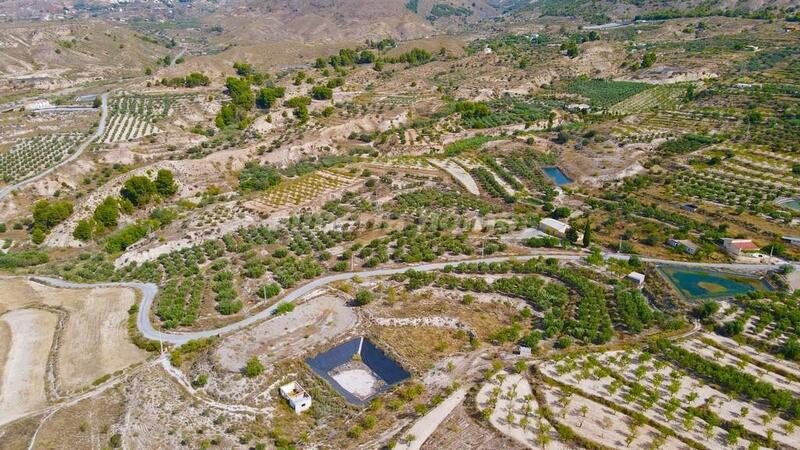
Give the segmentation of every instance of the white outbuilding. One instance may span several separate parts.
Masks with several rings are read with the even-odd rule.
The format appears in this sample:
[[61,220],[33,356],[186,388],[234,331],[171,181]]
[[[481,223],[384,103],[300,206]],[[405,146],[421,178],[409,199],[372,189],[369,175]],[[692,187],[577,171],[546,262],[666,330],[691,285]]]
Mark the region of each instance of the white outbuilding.
[[566,237],[566,234],[570,227],[569,225],[565,223],[555,219],[549,218],[544,218],[539,221],[538,229],[548,234],[562,238]]
[[630,273],[624,278],[634,283],[637,287],[642,288],[640,287],[644,286],[645,280],[645,275],[641,273],[635,271]]
[[282,386],[279,389],[281,396],[286,399],[297,415],[307,410],[311,407],[312,401],[311,397],[306,392],[298,383],[293,381]]

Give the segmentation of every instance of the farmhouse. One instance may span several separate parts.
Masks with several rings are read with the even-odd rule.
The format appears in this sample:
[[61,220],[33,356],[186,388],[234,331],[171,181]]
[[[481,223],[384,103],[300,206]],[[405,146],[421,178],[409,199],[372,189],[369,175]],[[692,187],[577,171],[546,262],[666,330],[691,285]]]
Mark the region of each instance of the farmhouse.
[[686,240],[668,239],[667,245],[673,248],[682,249],[686,253],[691,255],[695,255],[699,250],[699,246],[690,240]]
[[493,53],[493,50],[489,47],[488,46],[484,48],[483,52],[484,54],[489,55]]
[[563,238],[566,236],[566,232],[569,230],[570,226],[567,224],[558,220],[550,218],[543,218],[539,223],[538,228],[542,231],[551,235]]
[[723,238],[722,241],[722,248],[732,256],[738,256],[744,253],[758,251],[760,248],[749,239],[739,239]]
[[279,390],[282,397],[287,400],[289,404],[297,415],[307,410],[311,407],[312,399],[297,382],[290,382],[280,387]]

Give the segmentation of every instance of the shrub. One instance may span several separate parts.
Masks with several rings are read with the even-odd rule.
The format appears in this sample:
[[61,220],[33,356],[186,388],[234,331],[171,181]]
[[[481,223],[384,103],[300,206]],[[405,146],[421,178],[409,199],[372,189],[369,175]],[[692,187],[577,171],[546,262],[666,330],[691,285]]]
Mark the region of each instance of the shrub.
[[311,97],[316,100],[330,100],[333,96],[333,92],[331,88],[326,86],[314,86],[311,91]]
[[276,185],[280,182],[281,177],[278,171],[274,168],[270,166],[263,166],[253,162],[248,162],[243,170],[239,174],[239,185],[241,190],[247,192],[247,191],[264,190]]
[[265,299],[273,298],[275,296],[280,292],[281,288],[277,283],[266,284],[261,286],[261,287],[257,292],[260,298]]
[[360,289],[356,294],[354,302],[357,306],[361,306],[365,305],[369,303],[373,300],[373,296],[372,292],[364,289]]
[[295,304],[291,302],[285,302],[277,306],[273,313],[273,315],[281,315],[293,311],[295,307]]
[[24,251],[20,252],[11,252],[3,254],[0,254],[0,269],[9,269],[33,266],[43,264],[48,262],[49,258],[48,254],[38,251]]
[[245,367],[243,371],[246,376],[250,378],[255,378],[262,374],[265,370],[264,366],[256,356],[252,356],[247,362]]

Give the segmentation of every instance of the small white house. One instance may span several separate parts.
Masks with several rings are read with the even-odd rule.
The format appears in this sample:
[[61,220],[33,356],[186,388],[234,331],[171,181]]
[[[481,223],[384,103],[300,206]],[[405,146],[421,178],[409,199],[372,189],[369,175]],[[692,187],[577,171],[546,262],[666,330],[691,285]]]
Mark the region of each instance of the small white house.
[[571,227],[567,224],[558,220],[550,218],[545,218],[540,220],[538,227],[540,230],[548,234],[562,238],[566,237],[566,233],[569,229]]
[[524,346],[520,346],[519,349],[519,355],[522,357],[530,358],[532,355],[532,350],[530,347]]
[[489,55],[493,53],[493,50],[489,47],[488,46],[484,48],[483,52],[484,54]]
[[588,112],[591,110],[591,106],[587,104],[579,103],[573,103],[575,104],[571,104],[567,105],[567,109],[571,111]]
[[626,275],[625,279],[630,281],[637,285],[640,288],[644,286],[645,280],[645,275],[641,273],[633,271],[627,275]]
[[35,100],[24,105],[25,110],[34,111],[43,109],[52,108],[53,106],[49,101],[45,100]]
[[744,253],[759,251],[759,247],[749,239],[740,239],[722,238],[722,246],[724,250],[732,256],[738,256]]
[[297,382],[290,382],[280,387],[279,390],[282,397],[287,400],[289,404],[297,415],[309,409],[312,403],[312,399]]

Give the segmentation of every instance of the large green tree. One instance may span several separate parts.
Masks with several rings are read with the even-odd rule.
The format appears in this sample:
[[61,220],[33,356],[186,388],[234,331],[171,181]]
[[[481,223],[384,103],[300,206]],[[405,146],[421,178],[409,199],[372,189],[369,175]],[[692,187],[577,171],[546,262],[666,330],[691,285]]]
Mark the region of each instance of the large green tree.
[[125,182],[120,192],[120,195],[136,207],[140,207],[150,202],[153,197],[157,192],[155,184],[146,176],[133,176]]
[[173,195],[177,192],[177,185],[174,180],[173,172],[167,169],[160,169],[157,173],[155,181],[155,186],[157,191],[160,196],[165,197],[169,197]]

